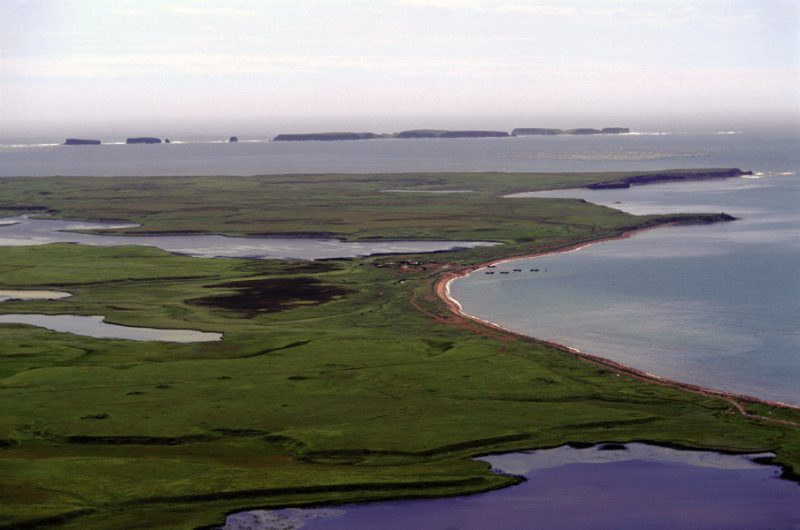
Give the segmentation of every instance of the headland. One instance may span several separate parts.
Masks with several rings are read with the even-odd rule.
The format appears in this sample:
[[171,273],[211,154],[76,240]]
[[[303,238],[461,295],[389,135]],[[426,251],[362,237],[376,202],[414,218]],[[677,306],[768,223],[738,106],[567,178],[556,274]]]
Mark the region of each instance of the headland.
[[628,188],[632,185],[650,184],[654,183],[699,180],[730,178],[752,175],[753,171],[743,171],[737,168],[725,169],[698,171],[688,173],[684,171],[653,172],[629,176],[618,180],[595,183],[586,186],[587,189],[599,190],[604,189],[621,189]]

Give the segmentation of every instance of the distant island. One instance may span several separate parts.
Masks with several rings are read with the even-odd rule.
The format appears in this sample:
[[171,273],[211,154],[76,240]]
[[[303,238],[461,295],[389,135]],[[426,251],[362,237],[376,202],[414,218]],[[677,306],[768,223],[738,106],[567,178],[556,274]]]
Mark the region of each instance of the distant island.
[[586,135],[609,134],[625,134],[630,133],[630,128],[614,127],[600,129],[580,128],[567,130],[548,128],[520,128],[512,130],[512,135],[517,136],[522,136],[539,135],[543,136],[566,135]]
[[[384,139],[426,139],[449,138],[503,138],[521,136],[591,135],[606,134],[625,134],[630,133],[630,128],[614,127],[600,129],[580,128],[565,130],[553,128],[518,128],[509,133],[504,131],[462,130],[452,131],[448,130],[420,129],[403,131],[398,133],[342,132],[334,132],[299,134],[280,134],[274,137],[271,141],[334,141]],[[126,144],[157,144],[162,142],[159,138],[149,137],[127,138]],[[100,140],[70,138],[62,145],[100,145]],[[229,138],[230,143],[238,142],[238,138],[234,136]],[[166,139],[164,143],[170,143],[170,139]]]
[[297,134],[280,134],[273,139],[273,141],[327,141],[350,140],[359,140],[380,138],[382,136],[372,133],[335,132],[329,133]]
[[101,145],[101,140],[85,139],[77,139],[71,138],[66,140],[63,145]]
[[583,128],[566,130],[558,129],[530,128],[522,128],[514,129],[511,133],[500,131],[467,130],[455,131],[426,129],[410,130],[397,133],[387,134],[344,132],[314,133],[306,134],[280,134],[273,138],[273,141],[331,141],[381,139],[424,139],[447,138],[495,138],[521,136],[541,135],[545,136],[564,135],[626,134],[630,132],[629,128],[614,127],[610,128],[598,129]]
[[[405,131],[397,134],[396,138],[412,138],[416,137],[437,138],[483,138],[506,137],[512,136],[507,132],[491,131],[437,131],[415,130],[413,131]],[[413,136],[419,133],[426,135],[424,136]]]
[[126,140],[126,144],[138,144],[142,143],[149,144],[156,144],[161,143],[161,140],[157,138],[147,137],[143,137],[139,138],[129,138]]

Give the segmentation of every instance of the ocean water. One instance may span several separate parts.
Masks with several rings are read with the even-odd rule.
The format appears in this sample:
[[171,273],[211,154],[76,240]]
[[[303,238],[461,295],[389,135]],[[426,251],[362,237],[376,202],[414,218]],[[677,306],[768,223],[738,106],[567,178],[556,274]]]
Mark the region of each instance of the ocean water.
[[610,359],[664,378],[800,406],[800,183],[798,174],[637,186],[622,190],[579,190],[524,194],[508,200],[530,200],[523,197],[537,196],[578,198],[635,213],[698,212],[726,212],[741,220],[710,225],[668,227],[640,232],[628,239],[593,244],[571,252],[498,264],[495,272],[520,268],[525,272],[490,276],[480,271],[451,283],[451,295],[461,303],[465,312],[518,332]]
[[799,134],[757,133],[738,133],[734,130],[710,133],[647,133],[623,135],[488,138],[482,139],[425,139],[313,142],[270,142],[265,138],[235,143],[193,140],[151,145],[110,143],[97,146],[62,146],[64,138],[4,140],[0,145],[0,176],[82,176],[249,175],[300,173],[382,173],[437,171],[575,172],[586,171],[631,171],[703,167],[731,167],[776,172],[797,171]]

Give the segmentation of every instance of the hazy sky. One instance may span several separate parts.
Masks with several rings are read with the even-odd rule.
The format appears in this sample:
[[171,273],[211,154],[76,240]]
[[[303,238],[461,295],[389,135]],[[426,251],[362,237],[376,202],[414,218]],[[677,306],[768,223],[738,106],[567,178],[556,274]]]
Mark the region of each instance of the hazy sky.
[[628,126],[643,129],[660,124],[708,119],[725,126],[777,119],[797,124],[800,113],[800,0],[670,1],[510,1],[400,0],[390,1],[180,1],[0,0],[2,63],[2,126],[4,135],[38,129],[146,134],[154,125],[168,123],[177,128],[237,128],[243,134],[337,130],[392,132],[412,128],[489,128],[509,131],[516,127],[587,127]]

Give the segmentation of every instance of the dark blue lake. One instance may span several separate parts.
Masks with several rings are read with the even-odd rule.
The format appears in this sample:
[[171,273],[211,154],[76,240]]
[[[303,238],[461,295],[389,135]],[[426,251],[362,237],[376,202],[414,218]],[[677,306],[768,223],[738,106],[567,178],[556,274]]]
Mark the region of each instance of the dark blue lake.
[[526,480],[518,486],[466,497],[357,504],[310,509],[258,510],[229,516],[223,530],[283,530],[303,528],[309,530],[484,530],[488,529],[517,530],[543,529],[550,530],[788,530],[800,528],[800,485],[779,478],[780,469],[752,462],[760,455],[734,456],[708,452],[681,451],[638,444],[628,444],[624,450],[603,450],[603,446],[584,449],[562,448],[484,457],[495,471],[525,476]]

